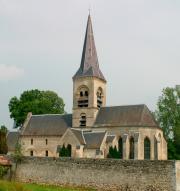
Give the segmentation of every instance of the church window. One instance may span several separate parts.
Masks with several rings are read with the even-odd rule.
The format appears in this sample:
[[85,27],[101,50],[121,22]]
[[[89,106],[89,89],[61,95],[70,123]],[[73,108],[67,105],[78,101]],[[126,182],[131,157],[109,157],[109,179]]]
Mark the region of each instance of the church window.
[[46,145],[48,145],[48,139],[46,139]]
[[151,153],[150,148],[151,150],[151,145],[150,141],[148,137],[147,136],[144,140],[144,159],[150,159],[150,155]]
[[80,88],[78,95],[78,107],[88,107],[88,103],[89,101],[88,94],[89,96],[88,90],[86,86],[84,86]]
[[154,141],[154,159],[157,160],[158,160],[158,142],[155,136]]
[[31,145],[33,145],[33,139],[31,139]]
[[130,139],[130,146],[129,159],[134,159],[134,138],[132,136]]
[[123,144],[122,137],[120,137],[118,141],[118,146],[119,154],[119,158],[122,159],[123,157]]
[[100,87],[97,92],[97,107],[100,108],[101,107],[103,103],[102,98],[103,98],[102,89]]
[[33,151],[31,149],[30,154],[30,156],[33,156]]
[[48,156],[48,150],[46,150],[45,155],[47,158]]
[[67,157],[71,157],[72,146],[69,144],[67,146]]
[[86,114],[84,112],[82,115],[81,113],[80,120],[80,127],[82,127],[86,126]]

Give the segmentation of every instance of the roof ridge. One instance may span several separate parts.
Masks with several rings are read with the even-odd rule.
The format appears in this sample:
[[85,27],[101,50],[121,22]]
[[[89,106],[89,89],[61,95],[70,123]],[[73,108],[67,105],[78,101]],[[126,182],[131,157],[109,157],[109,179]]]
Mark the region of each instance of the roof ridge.
[[47,115],[51,116],[54,116],[59,115],[60,116],[71,115],[73,114],[67,114],[63,113],[65,114],[36,114],[31,116],[49,116]]
[[105,108],[118,107],[123,107],[136,106],[146,106],[146,104],[133,104],[129,105],[123,105],[109,106],[104,106],[100,108]]
[[106,131],[96,131],[92,132],[84,132],[82,133],[86,134],[99,133],[106,133]]
[[85,145],[86,143],[86,142],[83,132],[83,130],[81,130],[81,132]]

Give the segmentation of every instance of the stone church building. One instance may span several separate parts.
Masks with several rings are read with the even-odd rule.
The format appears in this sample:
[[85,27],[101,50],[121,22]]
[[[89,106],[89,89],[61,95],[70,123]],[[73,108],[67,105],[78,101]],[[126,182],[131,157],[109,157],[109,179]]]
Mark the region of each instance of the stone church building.
[[136,159],[167,160],[167,144],[161,129],[146,105],[107,106],[106,105],[106,86],[107,82],[100,69],[96,50],[90,14],[88,18],[86,31],[80,67],[79,68],[73,77],[73,105],[72,114],[66,114],[62,115],[58,114],[34,115],[29,113],[23,127],[20,132],[19,140],[22,146],[22,151],[25,156],[40,156],[59,157],[59,152],[63,146],[69,148],[71,157],[84,158],[106,158],[109,152],[110,147],[116,147],[119,152],[119,158],[124,159]]

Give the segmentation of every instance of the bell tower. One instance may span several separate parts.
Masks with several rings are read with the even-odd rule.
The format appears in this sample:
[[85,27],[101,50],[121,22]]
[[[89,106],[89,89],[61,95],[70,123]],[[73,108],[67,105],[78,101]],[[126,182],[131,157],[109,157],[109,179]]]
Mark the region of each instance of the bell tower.
[[106,81],[99,67],[99,64],[95,45],[93,31],[92,26],[91,17],[89,14],[88,18],[85,37],[80,67],[76,73],[73,77],[73,113],[72,126],[75,127],[79,127],[83,128],[88,127],[92,127],[95,121],[96,117],[97,114],[100,108],[100,107],[105,106],[106,102]]

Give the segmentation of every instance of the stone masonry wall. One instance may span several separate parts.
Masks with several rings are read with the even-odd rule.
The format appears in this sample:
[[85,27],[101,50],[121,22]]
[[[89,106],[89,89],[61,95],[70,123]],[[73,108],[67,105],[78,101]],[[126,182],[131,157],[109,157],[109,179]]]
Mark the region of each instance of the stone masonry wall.
[[82,186],[80,185],[94,187],[100,190],[107,190],[130,191],[180,191],[176,189],[176,178],[175,161],[159,161],[127,160],[93,159],[80,159],[60,158],[56,159],[50,158],[34,158],[26,157],[21,164],[17,166],[16,174],[15,176],[17,181],[30,182],[50,184],[57,185],[65,185],[63,184]]
[[176,191],[180,191],[180,161],[176,161]]

